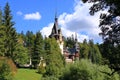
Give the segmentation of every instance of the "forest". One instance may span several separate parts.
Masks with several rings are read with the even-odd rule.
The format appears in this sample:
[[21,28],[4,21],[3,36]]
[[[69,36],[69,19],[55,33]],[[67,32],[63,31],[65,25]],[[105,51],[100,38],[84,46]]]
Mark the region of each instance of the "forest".
[[[7,2],[3,10],[0,9],[0,80],[14,80],[14,76],[16,75],[17,71],[17,69],[22,68],[27,68],[36,70],[36,72],[42,76],[40,80],[120,80],[120,24],[119,20],[120,12],[120,1],[118,0],[81,0],[85,3],[89,2],[90,3],[95,3],[91,6],[90,10],[90,14],[94,16],[95,13],[101,10],[105,10],[107,8],[109,14],[101,13],[100,18],[100,22],[99,27],[101,31],[100,36],[102,37],[103,41],[102,43],[94,43],[94,40],[90,39],[92,40],[87,41],[85,38],[83,42],[79,42],[80,50],[79,56],[79,60],[76,60],[74,63],[70,64],[66,63],[64,58],[62,54],[61,53],[59,46],[55,38],[53,38],[43,37],[41,33],[39,31],[35,33],[31,32],[33,31],[27,31],[25,34],[24,32],[18,33],[14,27],[15,23],[13,20],[14,15],[12,17],[10,6]],[[72,46],[75,42],[75,40],[73,36],[68,37],[64,38],[64,47],[72,47]]]

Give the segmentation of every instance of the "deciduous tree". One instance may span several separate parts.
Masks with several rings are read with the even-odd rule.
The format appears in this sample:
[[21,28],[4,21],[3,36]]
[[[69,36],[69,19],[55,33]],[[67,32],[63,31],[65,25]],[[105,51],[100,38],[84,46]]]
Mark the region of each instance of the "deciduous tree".
[[[102,53],[102,54],[104,58],[105,58],[108,63],[109,60],[109,66],[117,71],[120,70],[120,54],[118,49],[120,45],[120,0],[81,0],[84,2],[88,2],[93,3],[93,4],[90,9],[90,14],[93,15],[97,12],[101,10],[103,10],[107,11],[107,13],[103,13],[103,11],[100,16],[100,21],[99,26],[101,30],[100,36],[101,35],[104,42],[102,46],[104,48],[100,50],[104,51]],[[115,51],[118,50],[117,52]]]

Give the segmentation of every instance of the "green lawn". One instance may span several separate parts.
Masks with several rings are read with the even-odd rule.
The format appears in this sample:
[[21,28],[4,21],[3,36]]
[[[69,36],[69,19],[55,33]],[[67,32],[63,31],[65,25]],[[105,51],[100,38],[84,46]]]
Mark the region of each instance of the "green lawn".
[[36,70],[30,69],[18,69],[16,76],[15,74],[15,79],[13,80],[40,80],[41,76],[40,74],[36,73]]

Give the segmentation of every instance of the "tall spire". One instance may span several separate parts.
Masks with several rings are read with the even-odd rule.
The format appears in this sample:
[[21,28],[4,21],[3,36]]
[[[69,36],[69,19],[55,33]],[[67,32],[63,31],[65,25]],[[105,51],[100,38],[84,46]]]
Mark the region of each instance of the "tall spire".
[[57,12],[55,12],[55,19],[54,23],[51,34],[49,37],[56,37],[54,38],[58,39],[58,23]]
[[56,0],[55,5],[55,22],[59,21],[58,20],[57,15],[57,0]]
[[75,48],[78,53],[79,53],[79,49],[80,49],[77,37],[77,33],[75,33]]
[[77,43],[77,33],[75,33],[75,40]]
[[55,15],[55,20],[57,23],[58,18],[57,17],[57,10],[56,8]]

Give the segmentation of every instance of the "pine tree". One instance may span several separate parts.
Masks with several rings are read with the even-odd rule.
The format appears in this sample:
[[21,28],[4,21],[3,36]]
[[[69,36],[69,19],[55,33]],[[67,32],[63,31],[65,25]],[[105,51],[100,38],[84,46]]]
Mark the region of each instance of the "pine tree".
[[33,61],[31,61],[33,48],[34,46],[34,42],[35,36],[32,31],[27,31],[25,39],[25,47],[27,47],[30,59],[30,65],[32,65],[32,63],[31,62]]
[[34,44],[34,39],[35,37],[32,31],[27,31],[26,34],[26,40],[25,38],[26,47],[30,49],[31,50]]
[[102,57],[100,52],[98,46],[94,44],[93,40],[89,40],[89,56],[88,57],[93,63],[100,64],[101,62]]
[[19,65],[27,64],[29,60],[28,49],[24,46],[24,42],[22,36],[23,35],[18,35],[18,43],[16,47],[16,49],[14,53],[13,59],[17,66],[19,67]]
[[37,32],[36,35],[34,42],[34,45],[32,54],[31,58],[32,56],[32,63],[36,69],[38,62],[39,64],[40,58],[40,57],[44,57],[42,56],[43,52],[43,40],[42,36],[40,32]]
[[81,55],[80,53],[82,59],[83,58],[88,59],[92,62],[98,64],[102,63],[101,62],[102,57],[99,49],[97,45],[95,44],[94,44],[93,40],[89,40],[89,43],[87,43],[86,38],[83,42],[83,43],[80,44],[80,49]]
[[54,38],[51,39],[49,38],[45,40],[45,47],[46,59],[45,57],[46,61],[46,75],[51,76],[59,76],[61,72],[60,70],[61,70],[64,65],[64,61],[62,55],[58,44]]
[[67,39],[65,41],[65,46],[71,48],[73,48],[74,43],[75,45],[75,40],[73,34],[71,37],[67,37]]
[[88,59],[89,51],[89,46],[86,39],[84,39],[83,44],[81,42],[80,47],[80,57],[83,58]]
[[14,56],[14,52],[16,48],[17,42],[17,34],[15,28],[12,26],[14,26],[14,22],[12,21],[12,17],[10,7],[8,3],[6,3],[6,5],[4,9],[3,23],[5,27],[6,38],[5,41],[5,50],[6,48],[5,52],[5,56],[12,58]]
[[5,26],[3,26],[2,17],[2,12],[0,8],[0,56],[4,56],[5,50],[4,46],[5,34]]
[[0,26],[0,56],[4,56],[5,54],[5,45],[4,47],[5,42],[4,44],[5,38],[5,27],[4,26]]
[[0,8],[0,27],[3,23],[3,22],[2,19],[3,21],[2,11]]

